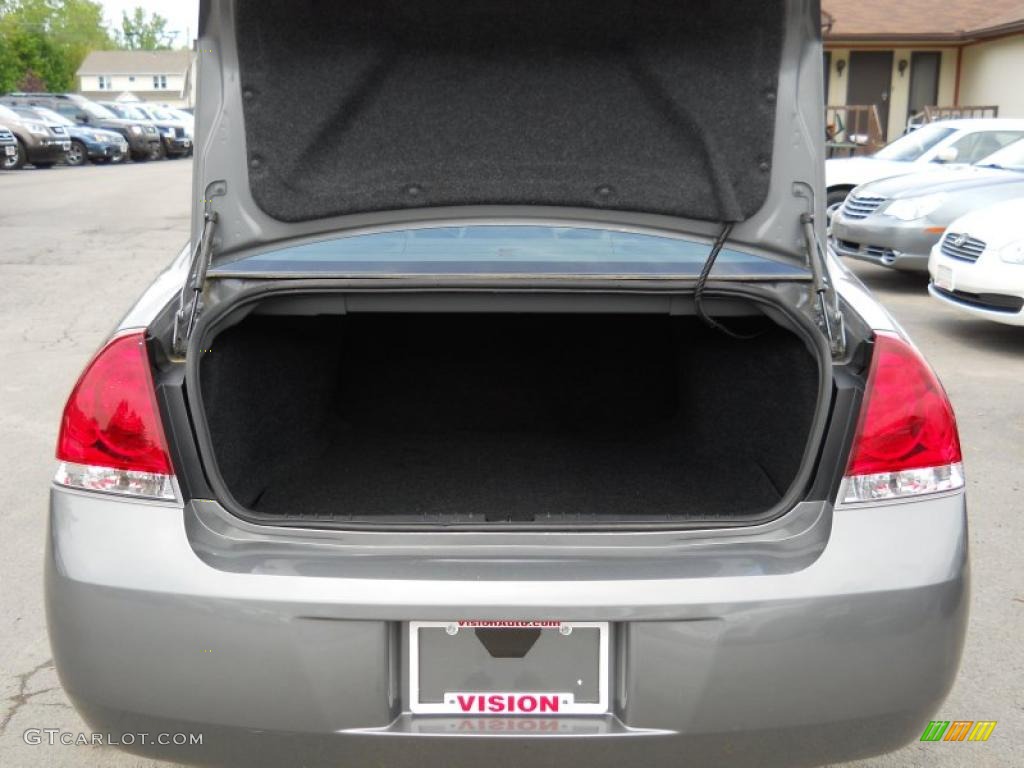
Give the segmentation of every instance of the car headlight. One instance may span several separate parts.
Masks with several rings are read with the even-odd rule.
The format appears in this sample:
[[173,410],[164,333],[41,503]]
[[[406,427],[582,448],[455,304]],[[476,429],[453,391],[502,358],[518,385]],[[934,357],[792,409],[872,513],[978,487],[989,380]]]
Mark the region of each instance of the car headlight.
[[929,195],[897,200],[891,203],[882,213],[906,221],[912,221],[925,217],[939,208],[944,202],[946,198],[945,194],[938,193]]
[[142,127],[138,125],[132,125],[130,128],[131,133],[135,135],[142,135],[143,131]]
[[1024,265],[1024,238],[1010,243],[1003,247],[999,252],[1000,259],[1006,263],[1013,264]]
[[38,123],[26,123],[26,127],[32,134],[36,135],[45,136],[49,134],[49,131],[45,125]]

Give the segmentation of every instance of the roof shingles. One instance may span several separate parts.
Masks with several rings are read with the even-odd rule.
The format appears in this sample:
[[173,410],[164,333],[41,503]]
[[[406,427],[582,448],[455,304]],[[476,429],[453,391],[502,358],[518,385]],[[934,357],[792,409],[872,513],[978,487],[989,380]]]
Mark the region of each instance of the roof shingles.
[[829,38],[862,37],[969,37],[974,33],[1015,23],[1024,23],[1024,0],[946,0],[939,2],[932,0],[823,0],[823,16],[832,21]]
[[102,50],[89,53],[78,70],[77,75],[113,75],[184,74],[189,69],[192,53],[186,50],[143,51]]

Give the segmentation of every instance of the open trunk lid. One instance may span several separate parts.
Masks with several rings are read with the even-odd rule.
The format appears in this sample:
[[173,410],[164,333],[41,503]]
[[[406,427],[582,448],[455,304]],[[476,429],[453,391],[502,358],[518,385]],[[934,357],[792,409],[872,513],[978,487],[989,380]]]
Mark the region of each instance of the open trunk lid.
[[813,213],[821,227],[823,135],[819,2],[815,0],[736,0],[716,4],[691,0],[482,0],[470,4],[444,0],[267,4],[251,0],[202,0],[200,20],[193,243],[201,242],[204,221],[218,221],[211,243],[215,265],[279,241],[441,221],[537,219],[619,226],[642,226],[711,238],[732,222],[731,246],[756,248],[807,265],[806,216]]

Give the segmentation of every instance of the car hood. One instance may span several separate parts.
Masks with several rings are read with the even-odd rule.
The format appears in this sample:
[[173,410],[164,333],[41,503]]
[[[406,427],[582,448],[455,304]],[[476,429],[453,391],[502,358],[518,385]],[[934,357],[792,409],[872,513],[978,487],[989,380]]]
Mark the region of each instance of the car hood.
[[123,118],[95,118],[89,123],[85,127],[93,126],[122,127],[126,128],[131,126],[144,124],[147,121],[125,119]]
[[934,171],[919,172],[865,184],[857,188],[853,193],[859,196],[895,199],[916,197],[928,194],[968,192],[972,189],[1003,184],[1021,183],[1024,179],[1024,173],[1014,171],[976,166],[956,166]]
[[[1024,196],[995,203],[963,215],[950,224],[948,231],[971,236],[986,242],[989,246],[997,249],[1013,241],[1024,239]],[[1019,191],[1018,194],[1024,195],[1024,191]]]
[[831,158],[826,161],[825,168],[826,186],[830,188],[837,186],[858,185],[874,181],[912,173],[942,170],[943,166],[934,164],[878,159],[871,157],[854,157],[852,158]]
[[216,213],[215,260],[237,257],[267,244],[317,234],[454,222],[521,219],[653,228],[710,237],[733,222],[732,246],[750,245],[805,264],[800,215],[814,211],[823,227],[823,125],[819,3],[814,0],[735,0],[715,4],[696,0],[487,0],[481,4],[436,0],[274,4],[250,0],[201,0],[192,241],[199,242],[205,213]]

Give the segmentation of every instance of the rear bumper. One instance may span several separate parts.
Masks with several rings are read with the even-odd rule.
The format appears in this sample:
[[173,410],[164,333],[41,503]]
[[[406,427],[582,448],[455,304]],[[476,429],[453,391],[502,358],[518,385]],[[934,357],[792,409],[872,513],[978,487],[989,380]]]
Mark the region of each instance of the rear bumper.
[[[530,563],[490,564],[491,580],[471,577],[475,564],[454,565],[449,579],[404,578],[415,571],[396,559],[391,579],[335,576],[322,551],[306,562],[247,554],[227,568],[210,565],[219,554],[193,549],[195,520],[187,509],[164,504],[145,505],[59,489],[52,493],[46,588],[47,610],[55,661],[65,689],[94,729],[111,732],[204,732],[202,747],[132,746],[141,753],[204,764],[415,765],[523,764],[524,748],[542,765],[676,765],[682,753],[696,765],[816,765],[888,751],[916,738],[953,683],[961,651],[969,598],[965,508],[962,494],[880,507],[838,510],[817,523],[831,528],[821,555],[792,572],[719,576],[714,559],[699,549],[681,556],[702,560],[701,575],[682,578],[559,580],[507,577]],[[466,617],[594,619],[615,622],[611,699],[614,711],[607,717],[566,720],[414,717],[406,713],[401,621]],[[492,740],[512,744],[506,755]]]

